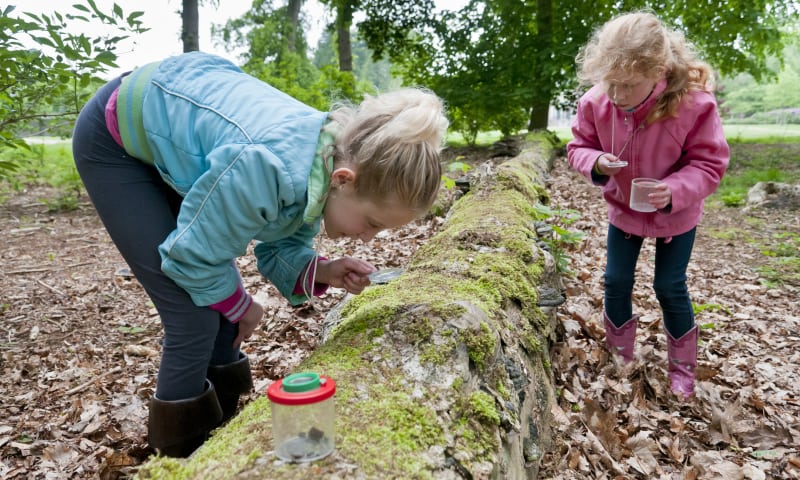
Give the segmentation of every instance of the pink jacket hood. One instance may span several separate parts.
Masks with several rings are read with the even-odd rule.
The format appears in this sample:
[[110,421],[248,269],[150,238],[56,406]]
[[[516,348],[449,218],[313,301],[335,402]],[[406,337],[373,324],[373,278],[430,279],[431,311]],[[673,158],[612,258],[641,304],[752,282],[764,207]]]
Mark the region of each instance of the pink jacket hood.
[[[601,85],[594,86],[579,100],[576,116],[572,124],[573,139],[567,146],[569,165],[595,184],[602,186],[603,195],[608,205],[608,217],[611,224],[628,233],[644,237],[671,237],[689,231],[698,224],[701,218],[705,199],[716,190],[729,163],[729,151],[717,109],[716,101],[712,93],[694,90],[685,95],[679,108],[677,117],[670,117],[649,125],[645,123],[646,116],[666,87],[666,80],[661,79],[647,100],[632,111],[621,110],[612,103]],[[628,208],[632,178],[647,177],[661,180],[669,185],[672,193],[672,205],[657,212],[645,213],[634,211]],[[614,176],[601,176],[591,173],[596,161],[602,153],[613,153],[629,163]]]

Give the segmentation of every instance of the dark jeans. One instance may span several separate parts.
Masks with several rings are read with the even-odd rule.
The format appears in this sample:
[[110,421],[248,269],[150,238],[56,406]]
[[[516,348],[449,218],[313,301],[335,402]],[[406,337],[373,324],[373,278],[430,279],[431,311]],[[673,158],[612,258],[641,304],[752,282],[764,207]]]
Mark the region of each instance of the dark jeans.
[[176,220],[182,198],[161,179],[156,169],[130,156],[114,141],[105,124],[104,109],[108,99],[121,80],[117,78],[101,88],[80,113],[73,134],[73,154],[77,168],[93,204],[114,243],[159,312],[164,330],[163,352],[158,377],[156,396],[162,400],[178,400],[196,397],[203,393],[208,365],[223,365],[236,361],[240,352],[232,346],[239,326],[230,323],[216,311],[195,305],[187,293],[162,272],[158,246],[176,226]]
[[[693,247],[696,227],[686,233],[673,237],[668,244],[663,237],[656,240],[655,270],[653,287],[662,310],[665,328],[676,340],[694,326],[694,314],[686,283],[686,271]],[[607,262],[605,274],[605,311],[612,323],[619,327],[632,317],[632,294],[634,283],[635,269],[643,241],[642,237],[627,234],[613,225],[609,225],[607,241]]]

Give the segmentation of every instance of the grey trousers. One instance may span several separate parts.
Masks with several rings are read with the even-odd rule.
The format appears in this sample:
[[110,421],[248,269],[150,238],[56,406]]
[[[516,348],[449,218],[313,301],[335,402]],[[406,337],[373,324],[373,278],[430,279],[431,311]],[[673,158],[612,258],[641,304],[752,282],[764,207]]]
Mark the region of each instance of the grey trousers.
[[193,398],[203,394],[207,368],[211,365],[224,365],[239,360],[239,350],[232,347],[238,331],[238,325],[232,324],[219,313],[206,307],[195,306],[187,292],[162,272],[158,246],[176,226],[176,221],[182,198],[163,181],[155,168],[130,156],[116,142],[106,127],[104,111],[108,99],[121,81],[121,76],[102,87],[80,112],[73,134],[73,153],[76,166],[91,200],[112,240],[157,309],[164,329],[163,352],[159,369],[156,396],[165,401]]

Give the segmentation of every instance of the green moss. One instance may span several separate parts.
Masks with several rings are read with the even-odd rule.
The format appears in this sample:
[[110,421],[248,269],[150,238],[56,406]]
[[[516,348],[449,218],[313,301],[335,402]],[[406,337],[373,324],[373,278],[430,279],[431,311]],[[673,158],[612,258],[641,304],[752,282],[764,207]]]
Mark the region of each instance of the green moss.
[[511,392],[507,389],[505,381],[499,380],[501,381],[498,381],[495,387],[497,391],[505,400],[509,400],[511,397]]
[[411,345],[416,345],[431,338],[434,333],[433,320],[428,317],[412,317],[404,331]]
[[494,403],[494,399],[485,392],[477,391],[466,397],[458,397],[454,406],[455,422],[453,426],[454,449],[472,453],[475,461],[492,460],[497,452],[500,442],[497,427],[500,422],[500,417]]
[[[422,270],[426,273],[436,272],[449,273],[456,277],[455,282],[450,277],[448,284],[449,290],[460,295],[468,295],[467,299],[486,312],[490,318],[498,318],[498,312],[508,299],[517,301],[523,309],[523,315],[542,328],[548,328],[537,306],[538,296],[535,286],[539,284],[544,268],[544,260],[535,246],[537,236],[529,219],[535,212],[531,205],[541,200],[541,192],[538,187],[533,186],[524,192],[514,190],[496,189],[471,192],[455,205],[451,211],[449,221],[436,237],[422,246],[411,268]],[[507,176],[524,183],[531,179],[522,166],[507,166],[504,171]],[[470,196],[481,196],[470,202]]]
[[542,343],[537,335],[531,331],[527,331],[522,335],[520,337],[520,341],[523,347],[530,355],[534,355],[543,351],[542,347]]
[[423,347],[421,351],[420,358],[420,362],[436,365],[444,365],[450,357],[452,352],[456,347],[456,342],[454,338],[441,345],[438,345],[431,343]]
[[495,405],[495,401],[493,397],[487,393],[480,391],[475,391],[469,398],[470,411],[479,419],[492,425],[499,425],[500,421],[500,417]]
[[438,423],[436,412],[421,405],[411,397],[410,392],[392,391],[378,387],[369,400],[354,404],[348,414],[348,418],[356,420],[357,425],[350,425],[344,435],[341,451],[345,456],[360,465],[369,466],[364,469],[364,473],[371,474],[382,472],[403,472],[414,478],[430,466],[418,454],[432,446],[444,444],[443,430]]
[[461,388],[463,387],[464,379],[460,377],[457,377],[454,381],[451,387],[452,387],[453,391],[460,392]]
[[462,332],[461,337],[462,341],[467,347],[469,357],[479,370],[483,370],[487,364],[487,360],[493,358],[497,345],[494,333],[485,322],[480,322],[479,331],[471,330],[466,330]]

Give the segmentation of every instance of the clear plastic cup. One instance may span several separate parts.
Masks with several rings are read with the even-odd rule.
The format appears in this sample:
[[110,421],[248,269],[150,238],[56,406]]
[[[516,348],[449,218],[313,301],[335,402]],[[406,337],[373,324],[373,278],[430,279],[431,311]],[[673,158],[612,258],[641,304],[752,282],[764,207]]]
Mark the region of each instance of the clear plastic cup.
[[656,186],[662,183],[660,180],[649,178],[635,178],[632,181],[629,207],[633,210],[641,212],[654,212],[658,209],[651,205],[648,198],[649,194],[654,192]]

